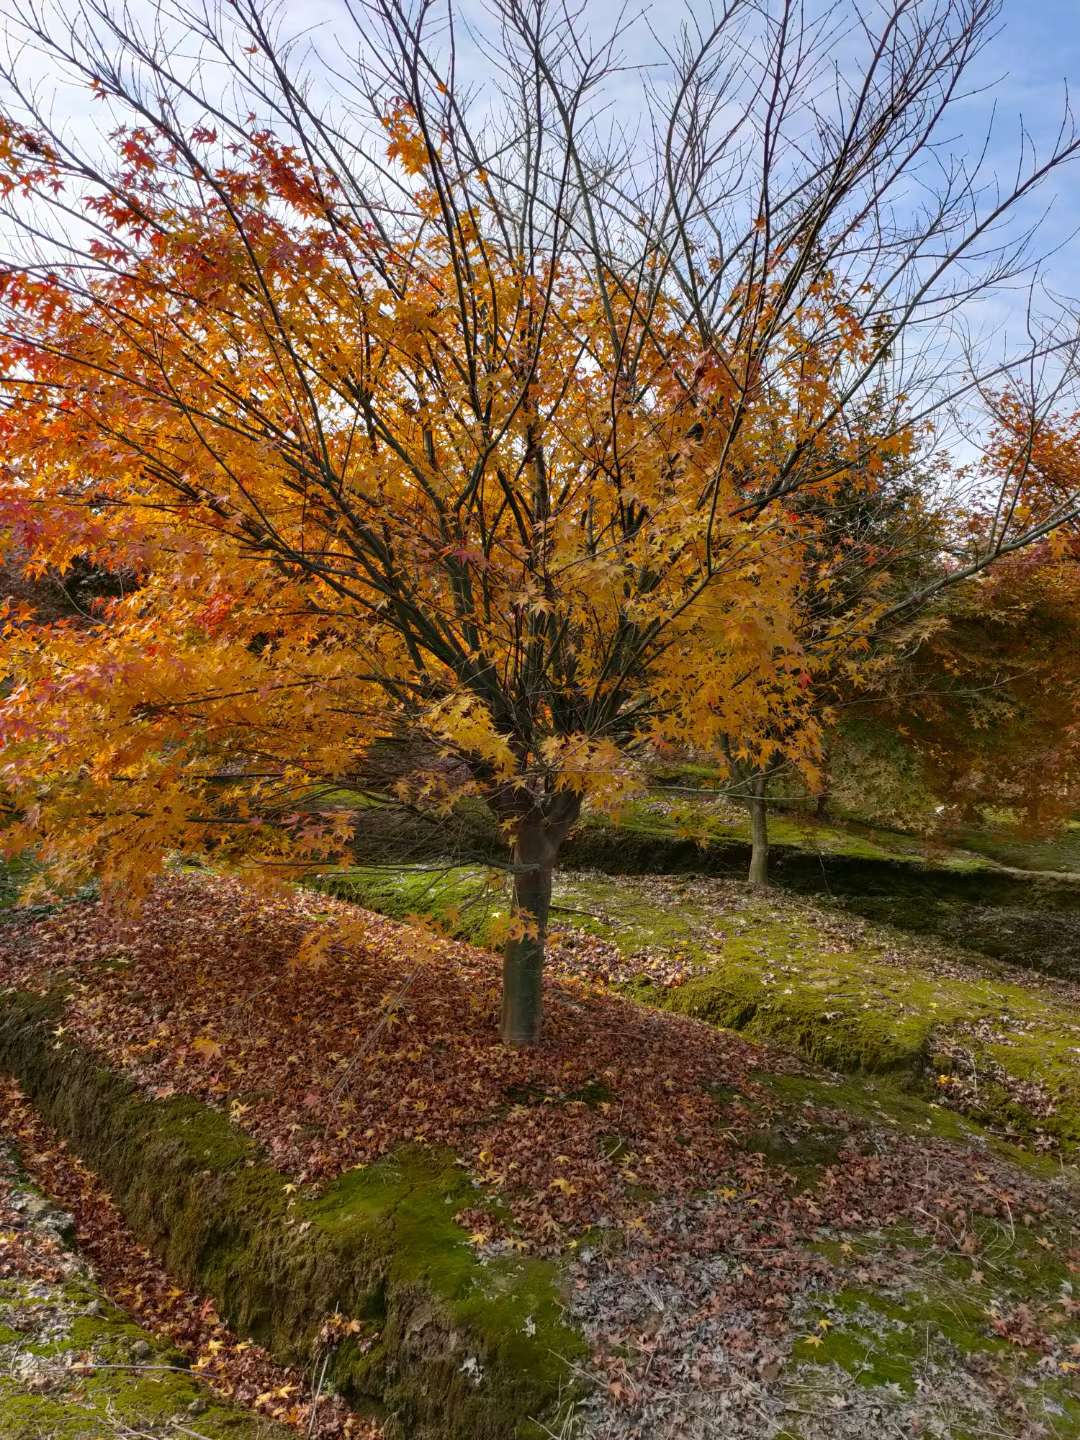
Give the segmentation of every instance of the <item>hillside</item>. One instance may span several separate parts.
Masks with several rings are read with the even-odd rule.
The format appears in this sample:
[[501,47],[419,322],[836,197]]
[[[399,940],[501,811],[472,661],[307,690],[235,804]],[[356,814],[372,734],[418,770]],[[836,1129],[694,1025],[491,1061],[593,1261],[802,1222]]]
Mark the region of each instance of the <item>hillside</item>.
[[[676,1010],[703,980],[703,915],[743,943],[767,918],[689,885],[679,899],[680,942],[606,913],[604,933],[568,938],[547,990],[548,1042],[539,1052],[510,1053],[496,1043],[497,965],[488,953],[314,894],[259,899],[221,879],[192,875],[169,879],[139,921],[115,917],[91,900],[7,927],[1,1057],[42,1112],[103,1176],[135,1228],[180,1278],[212,1295],[225,1319],[287,1360],[301,1356],[328,1309],[358,1318],[357,1336],[336,1348],[328,1376],[352,1406],[379,1418],[388,1436],[699,1435],[854,1438],[872,1425],[949,1436],[1080,1435],[1071,1287],[1077,1195],[1068,1150],[1065,1066],[1056,1108],[1044,1116],[1031,1094],[1011,1097],[1027,1127],[980,1129],[958,1084],[922,1099],[905,1060],[851,1080]],[[777,945],[763,972],[779,997],[808,962],[808,919],[780,906],[767,921]],[[824,937],[852,974],[891,964],[870,932]],[[989,1011],[1015,981],[941,970],[923,983],[945,997],[982,984]],[[1075,1001],[1065,982],[1045,982],[1029,996],[1047,1036]],[[911,1039],[870,987],[862,1009],[903,1048]],[[599,972],[638,991],[650,964],[660,1008],[614,992]],[[781,1034],[759,1002],[751,1034]],[[906,972],[893,966],[898,1013],[908,1004]],[[818,1000],[840,1010],[850,999],[822,987]],[[853,1003],[838,1030],[858,1036]]]

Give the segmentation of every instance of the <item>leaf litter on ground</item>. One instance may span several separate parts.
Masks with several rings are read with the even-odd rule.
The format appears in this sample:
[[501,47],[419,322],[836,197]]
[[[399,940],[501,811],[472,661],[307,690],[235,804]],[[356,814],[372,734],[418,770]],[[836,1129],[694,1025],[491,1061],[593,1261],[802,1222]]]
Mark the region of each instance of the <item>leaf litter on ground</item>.
[[[962,1143],[881,1125],[818,1088],[797,1104],[784,1091],[808,1072],[793,1058],[696,1021],[634,1004],[591,979],[557,970],[547,979],[545,1044],[536,1051],[511,1052],[497,1043],[498,965],[494,955],[309,892],[257,893],[231,880],[189,874],[164,879],[138,918],[97,903],[73,906],[9,932],[0,985],[44,987],[65,976],[70,992],[62,1027],[156,1096],[191,1094],[223,1110],[301,1185],[315,1186],[406,1144],[450,1147],[476,1184],[482,1201],[458,1218],[481,1256],[509,1246],[558,1257],[567,1275],[570,1311],[591,1341],[594,1389],[580,1419],[596,1440],[724,1434],[734,1437],[842,1437],[868,1434],[871,1404],[902,1434],[934,1434],[958,1415],[979,1432],[1021,1437],[1067,1434],[1075,1369],[1075,1195],[1066,1172],[1053,1181],[1009,1165],[974,1137]],[[904,1300],[934,1266],[957,1270],[975,1300],[971,1347],[931,1347],[911,1360],[909,1389],[832,1361],[828,1329],[862,1313],[849,1291]],[[997,1261],[1004,1236],[1007,1255],[1047,1257],[1045,1284],[1018,1263]]]
[[[13,1081],[0,1079],[0,1327],[20,1337],[12,1346],[0,1344],[0,1375],[14,1381],[16,1394],[34,1395],[63,1406],[73,1427],[86,1426],[82,1433],[123,1438],[151,1432],[162,1440],[196,1434],[207,1401],[197,1394],[179,1414],[161,1420],[159,1398],[148,1416],[139,1420],[142,1391],[124,1397],[124,1420],[114,1411],[112,1393],[97,1403],[83,1382],[103,1371],[129,1372],[132,1379],[189,1371],[209,1393],[238,1407],[226,1419],[231,1431],[251,1412],[251,1426],[243,1434],[285,1436],[288,1430],[262,1426],[257,1417],[274,1420],[313,1440],[377,1440],[380,1432],[372,1422],[349,1412],[339,1398],[319,1395],[305,1375],[275,1363],[263,1348],[240,1338],[222,1322],[212,1302],[177,1285],[131,1233],[103,1187],[33,1111]],[[126,1361],[118,1357],[111,1327],[104,1327],[102,1346],[75,1341],[74,1320],[103,1314],[95,1287],[167,1348],[155,1352],[140,1338],[125,1347]],[[111,1388],[125,1384],[122,1373]]]

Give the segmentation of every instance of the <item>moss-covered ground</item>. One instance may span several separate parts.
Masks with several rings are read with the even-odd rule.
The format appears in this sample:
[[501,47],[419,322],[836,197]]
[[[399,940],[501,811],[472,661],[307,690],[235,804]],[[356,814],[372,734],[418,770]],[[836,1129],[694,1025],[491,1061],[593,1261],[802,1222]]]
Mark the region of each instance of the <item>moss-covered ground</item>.
[[[943,829],[928,822],[926,833],[920,834],[870,823],[858,814],[835,810],[826,819],[790,804],[775,807],[769,817],[769,838],[779,845],[802,847],[825,854],[846,855],[868,859],[926,862],[948,870],[993,870],[1000,866],[1035,872],[1080,873],[1080,819],[1063,823],[1049,833],[1032,836],[1008,812],[995,812],[984,816],[980,823],[952,823]],[[709,839],[749,839],[749,822],[742,807],[725,798],[707,766],[702,765],[700,777],[684,769],[644,800],[635,803],[617,823],[661,834],[687,832]]]
[[1073,820],[1049,836],[1032,838],[1023,834],[1016,826],[1005,823],[957,829],[951,838],[969,850],[1002,864],[1032,871],[1049,871],[1067,873],[1080,873],[1080,820]]
[[[869,861],[925,864],[949,872],[993,872],[1003,867],[1035,872],[1080,873],[1080,818],[1063,824],[1050,834],[1030,836],[1009,812],[987,812],[978,823],[954,823],[942,829],[930,794],[923,795],[922,828],[901,829],[871,820],[858,808],[857,787],[844,787],[848,803],[831,807],[827,816],[816,815],[805,793],[774,794],[769,823],[770,838],[775,845],[814,854]],[[649,790],[613,821],[600,816],[587,817],[578,838],[578,850],[587,855],[591,840],[603,840],[610,829],[623,832],[632,839],[673,840],[689,838],[706,849],[747,845],[751,834],[745,808],[728,794],[730,781],[713,763],[682,761],[677,764],[653,763],[649,768]],[[349,809],[364,813],[360,843],[365,855],[372,853],[362,834],[370,829],[377,848],[393,838],[388,812],[379,819],[370,796],[341,787],[325,786],[309,797],[321,807]],[[489,854],[496,839],[493,824],[482,806],[468,801],[454,818],[454,839],[473,854]],[[445,828],[403,824],[402,831],[414,845],[426,831],[445,835]]]
[[[793,813],[770,817],[770,872],[779,890],[828,898],[852,913],[1038,971],[1080,979],[1080,882],[1059,855],[1052,870],[1038,870],[1039,847],[1008,832],[983,827],[954,837],[951,843],[847,821],[824,822]],[[565,848],[567,868],[599,870],[609,874],[695,873],[742,878],[747,872],[749,849],[746,818],[722,801],[653,796],[632,806],[616,822],[599,816],[587,818]],[[1067,846],[1071,829],[1045,846]],[[979,840],[982,851],[958,842]],[[995,859],[998,843],[1006,847]]]
[[480,946],[495,941],[507,913],[505,873],[478,866],[458,866],[435,863],[415,865],[359,867],[319,878],[318,885],[329,893],[400,920],[434,922],[448,933]]
[[[1080,1436],[1080,1309],[1073,1296],[1077,1265],[1074,1206],[1053,1204],[1064,1194],[1060,1171],[1015,1184],[975,1126],[878,1076],[852,1078],[764,1069],[757,1075],[763,1094],[728,1096],[749,1159],[759,1164],[714,1193],[726,1213],[748,1211],[757,1241],[726,1257],[717,1246],[696,1248],[690,1277],[683,1272],[677,1298],[694,1318],[690,1337],[666,1316],[678,1304],[661,1267],[648,1274],[633,1312],[634,1341],[625,1348],[626,1384],[649,1388],[649,1379],[665,1360],[679,1376],[679,1351],[691,1350],[693,1382],[676,1395],[658,1383],[651,1388],[652,1416],[659,1433],[709,1434],[710,1420],[721,1434],[791,1440],[864,1440],[869,1433],[934,1435],[943,1440]],[[783,1243],[788,1215],[781,1209],[774,1227],[765,1211],[769,1175],[784,1172],[815,1224],[794,1252]],[[708,1405],[709,1386],[732,1386],[744,1408],[736,1417]],[[751,1346],[763,1384],[749,1385],[731,1358]],[[917,1136],[908,1177],[889,1162],[893,1147]],[[715,1293],[738,1297],[725,1327],[712,1321]],[[948,1192],[958,1176],[952,1165],[962,1165],[967,1204]],[[901,1219],[909,1187],[926,1197]],[[755,1327],[737,1328],[753,1312],[751,1296],[758,1299]],[[802,1267],[803,1284],[791,1286],[790,1268]],[[855,1171],[859,1180],[847,1187],[840,1178]],[[630,1272],[639,1276],[646,1267],[639,1257]],[[694,1219],[710,1215],[707,1198]]]
[[[554,922],[565,932],[555,954],[571,967],[612,980],[635,997],[790,1049],[838,1071],[885,1074],[995,1129],[1004,1138],[1040,1151],[1054,1149],[1071,1156],[1080,1144],[1080,1018],[1075,987],[1010,968],[957,948],[915,940],[898,929],[852,918],[835,906],[773,891],[755,894],[736,884],[690,877],[650,877],[568,873],[556,880]],[[333,882],[336,893],[398,917],[421,912],[476,944],[489,939],[506,909],[505,890],[490,873],[461,866],[447,869],[355,870]],[[581,947],[574,934],[596,937],[597,948]]]
[[[1026,840],[1005,820],[946,835],[922,835],[868,824],[846,814],[823,820],[782,804],[770,815],[771,873],[777,886],[790,893],[828,897],[852,913],[1042,972],[1080,978],[1080,879],[1070,849],[1080,831],[1072,827],[1042,841]],[[743,809],[724,795],[713,777],[680,774],[676,785],[656,785],[614,818],[588,813],[564,845],[563,864],[570,870],[597,870],[611,875],[704,874],[727,878],[745,877],[750,855],[748,820]],[[367,869],[424,866],[430,879],[444,862],[497,868],[505,864],[506,850],[490,815],[478,801],[463,802],[452,815],[437,821],[394,814],[338,792],[332,802],[357,811],[356,862]],[[483,940],[484,923],[474,911],[455,931]],[[392,878],[381,896],[389,914],[397,899]],[[447,896],[447,903],[460,906],[468,896]]]
[[190,1436],[193,1432],[209,1440],[284,1440],[291,1432],[238,1406],[215,1399],[195,1375],[177,1364],[177,1352],[158,1343],[150,1333],[134,1325],[87,1281],[48,1286],[0,1280],[0,1390],[0,1433],[8,1440],[115,1440],[134,1435],[160,1440]]
[[[896,1397],[892,1422],[921,1434],[930,1414],[939,1434],[962,1440],[1009,1432],[973,1377],[991,1377],[993,1391],[1017,1394],[1021,1433],[1068,1437],[1080,1434],[1080,1400],[1074,1378],[1080,1367],[1080,1327],[1073,1295],[1075,1234],[1069,1219],[1007,1214],[1003,1217],[979,1216],[950,1236],[944,1246],[902,1222],[858,1233],[838,1225],[815,1245],[833,1268],[832,1284],[801,1295],[793,1314],[796,1331],[785,1373],[790,1406],[803,1412],[814,1401],[855,1418],[873,1408],[873,1395],[884,1390]],[[807,1105],[835,1104],[839,1115],[849,1113],[850,1087],[829,1094],[811,1081],[803,1091],[796,1083],[787,1092]],[[990,1187],[989,1175],[975,1170],[973,1183]],[[778,1433],[802,1435],[798,1427]]]
[[[357,1402],[376,1402],[393,1440],[540,1440],[576,1424],[585,1440],[652,1434],[863,1440],[870,1429],[942,1436],[1078,1437],[1070,1235],[1077,1209],[1063,1126],[1069,1065],[1035,1067],[1072,1003],[1065,982],[1032,981],[942,947],[922,947],[828,907],[709,878],[573,874],[560,884],[543,1049],[511,1053],[494,1040],[498,966],[492,955],[302,890],[269,898],[210,875],[187,873],[164,881],[140,918],[91,903],[32,920],[4,957],[0,1052],[49,1122],[97,1167],[132,1226],[182,1284],[202,1286],[234,1327],[298,1367],[334,1312],[358,1326],[335,1350],[327,1382]],[[504,905],[490,874],[479,868],[455,873],[377,871],[380,901],[416,915],[436,896],[446,925],[467,925]],[[309,969],[307,938],[326,938]]]
[[[947,847],[925,838],[851,822],[822,819],[793,811],[769,815],[769,842],[777,847],[804,850],[812,854],[881,862],[928,863],[947,871],[965,872],[995,869],[994,859],[956,845]],[[705,848],[732,841],[750,843],[750,823],[744,808],[722,798],[668,790],[632,802],[613,822],[599,815],[586,818],[584,829],[600,832],[613,827],[629,834],[661,838],[690,838]]]
[[109,1301],[85,1263],[59,1237],[67,1217],[58,1215],[21,1179],[8,1153],[0,1150],[0,1435],[9,1440],[182,1440],[197,1434],[200,1440],[287,1440],[289,1430],[215,1394],[190,1370],[183,1354],[132,1322],[130,1316]]
[[1057,1316],[1065,1354],[1074,1342],[1076,1327],[1062,1307],[1071,1283],[1063,1265],[1056,1264],[1026,1236],[985,1234],[985,1247],[972,1258],[940,1256],[913,1248],[911,1235],[886,1230],[864,1238],[858,1247],[833,1243],[828,1248],[847,1263],[852,1282],[830,1293],[805,1297],[795,1316],[804,1333],[793,1343],[786,1387],[790,1408],[804,1410],[812,1403],[869,1419],[875,1394],[885,1390],[896,1396],[894,1421],[907,1411],[933,1414],[941,1434],[956,1440],[977,1440],[1000,1431],[1001,1422],[970,1380],[971,1373],[991,1374],[1002,1391],[1014,1384],[1022,1397],[1029,1433],[1063,1436],[1080,1434],[1080,1407],[1067,1360],[1033,1375],[1023,1355],[1023,1316],[1034,1307]]

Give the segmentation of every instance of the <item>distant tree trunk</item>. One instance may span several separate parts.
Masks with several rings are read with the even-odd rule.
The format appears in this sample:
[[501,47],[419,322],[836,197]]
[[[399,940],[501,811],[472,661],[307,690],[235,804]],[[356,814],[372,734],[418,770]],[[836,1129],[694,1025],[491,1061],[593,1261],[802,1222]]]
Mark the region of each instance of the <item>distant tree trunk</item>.
[[821,787],[816,797],[815,806],[815,814],[817,818],[824,819],[828,812],[831,795],[832,781],[830,766],[831,757],[829,749],[826,745],[823,749],[822,758],[822,776]]
[[759,887],[768,885],[768,855],[769,847],[767,822],[766,777],[763,773],[752,776],[746,801],[751,823],[751,838],[752,848],[748,879],[750,885]]
[[503,1042],[518,1049],[539,1044],[543,1015],[542,985],[548,919],[550,910],[554,868],[562,843],[579,812],[579,800],[568,792],[562,792],[550,815],[535,810],[517,820],[513,848],[513,918],[524,926],[524,932],[509,939],[504,950],[501,1031]]

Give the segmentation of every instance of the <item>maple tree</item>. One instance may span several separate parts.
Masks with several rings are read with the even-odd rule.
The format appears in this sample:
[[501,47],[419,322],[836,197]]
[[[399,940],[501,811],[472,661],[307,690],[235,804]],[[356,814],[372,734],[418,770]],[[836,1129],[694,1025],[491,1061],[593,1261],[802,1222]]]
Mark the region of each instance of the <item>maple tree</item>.
[[[898,738],[917,766],[925,790],[941,801],[945,816],[977,817],[984,809],[1003,809],[1031,833],[1050,831],[1072,817],[1080,806],[1080,632],[1080,530],[1074,522],[950,590],[924,612],[899,624],[889,638],[893,653],[867,695],[869,714]],[[1023,465],[1029,477],[1024,500],[1034,518],[1056,503],[1056,497],[1076,486],[1080,470],[1080,416],[1050,413],[1032,425],[1026,408],[1014,393],[1001,396],[985,467],[998,475]],[[983,505],[964,517],[964,528],[980,535],[996,520]]]
[[[931,829],[944,817],[1004,808],[1032,834],[1054,829],[1077,810],[1080,700],[1076,620],[1080,578],[1077,523],[1067,520],[1038,541],[997,553],[998,540],[1012,507],[1020,509],[1026,535],[1077,491],[1079,417],[1036,408],[1031,396],[1012,389],[991,398],[987,446],[980,463],[966,467],[961,488],[941,482],[949,457],[934,453],[932,433],[891,455],[871,488],[853,478],[825,501],[808,494],[818,536],[808,551],[799,625],[822,740],[811,788],[828,800],[830,746],[838,736],[858,813]],[[771,765],[731,767],[752,823],[751,883],[767,883],[769,785],[792,768],[779,743]],[[837,612],[852,622],[850,651],[833,646],[824,658],[814,654],[822,617]],[[861,734],[853,745],[845,727],[853,716]],[[877,604],[857,606],[854,598],[872,594]],[[972,557],[996,556],[991,567]]]
[[[0,129],[0,190],[25,248],[1,272],[3,396],[0,523],[27,574],[63,573],[76,563],[131,578],[82,614],[47,624],[13,605],[4,632],[3,778],[15,816],[8,847],[32,847],[61,884],[95,869],[112,892],[140,895],[173,851],[276,879],[345,858],[365,811],[332,806],[333,790],[448,814],[466,796],[484,800],[507,835],[516,901],[504,968],[503,1038],[518,1046],[537,1041],[552,869],[583,804],[616,812],[641,782],[633,756],[649,742],[735,753],[757,769],[778,752],[812,773],[820,731],[801,617],[818,577],[822,505],[902,451],[916,428],[981,377],[927,364],[919,336],[933,339],[964,302],[1024,270],[1023,247],[996,237],[1038,183],[1077,156],[1080,140],[1068,125],[1007,193],[988,198],[958,172],[918,214],[889,213],[898,188],[938,163],[934,138],[997,10],[990,0],[888,5],[865,39],[862,76],[820,104],[814,97],[830,47],[793,2],[769,12],[733,2],[708,32],[680,34],[669,55],[670,97],[645,89],[659,139],[647,159],[605,127],[605,83],[618,74],[619,31],[599,40],[556,5],[498,0],[486,41],[499,61],[478,102],[458,70],[454,8],[376,0],[356,15],[359,53],[345,93],[319,104],[314,67],[254,0],[185,21],[207,64],[190,68],[167,44],[168,10],[147,33],[103,5],[19,23],[57,67],[90,87],[109,122],[80,150],[8,69],[14,103]],[[1034,510],[1014,502],[990,537],[971,538],[970,572],[1048,535],[1078,512],[1072,490]],[[827,670],[883,609],[873,588],[829,607],[813,628],[813,664]],[[892,368],[893,410],[865,424],[863,400]],[[1010,360],[1032,364],[1065,342],[1052,330]]]
[[[825,491],[810,487],[794,499],[804,527],[803,575],[793,620],[804,663],[798,678],[805,695],[801,712],[773,705],[767,728],[754,752],[726,741],[724,748],[734,784],[727,792],[743,802],[750,818],[751,842],[748,881],[753,886],[767,885],[769,856],[768,810],[770,788],[799,769],[796,783],[824,796],[828,782],[828,746],[845,702],[893,674],[896,664],[890,625],[915,595],[936,596],[950,578],[939,551],[947,529],[946,507],[953,497],[950,487],[940,483],[949,458],[936,453],[932,431],[911,426],[902,431],[891,423],[886,430],[892,443],[880,449],[869,444],[865,463],[842,468],[839,482]],[[859,433],[870,436],[895,409],[880,387],[858,413]],[[813,752],[796,760],[793,729],[806,731],[808,710],[814,721]],[[991,553],[984,535],[980,555]]]
[[910,707],[907,727],[926,768],[929,786],[953,812],[971,816],[993,806],[1007,809],[1033,833],[1054,828],[1075,815],[1080,807],[1080,678],[1077,673],[1080,551],[1058,559],[1042,551],[1023,555],[959,596],[944,625],[918,650],[913,679],[923,682]]

